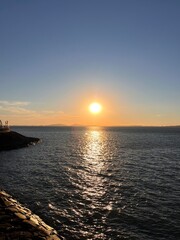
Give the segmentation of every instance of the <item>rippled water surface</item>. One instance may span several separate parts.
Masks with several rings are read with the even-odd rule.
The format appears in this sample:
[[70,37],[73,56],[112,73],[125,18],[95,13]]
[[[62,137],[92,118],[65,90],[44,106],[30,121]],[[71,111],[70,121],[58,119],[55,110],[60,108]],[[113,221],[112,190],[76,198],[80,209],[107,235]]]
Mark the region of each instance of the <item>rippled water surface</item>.
[[27,136],[39,137],[43,140],[36,146],[0,153],[0,187],[6,190],[40,216],[49,224],[58,230],[59,234],[63,236],[68,240],[85,239],[101,239],[108,240],[125,239],[150,240],[161,239],[172,240],[179,239],[180,229],[180,128],[95,128],[41,127],[21,127],[12,129]]

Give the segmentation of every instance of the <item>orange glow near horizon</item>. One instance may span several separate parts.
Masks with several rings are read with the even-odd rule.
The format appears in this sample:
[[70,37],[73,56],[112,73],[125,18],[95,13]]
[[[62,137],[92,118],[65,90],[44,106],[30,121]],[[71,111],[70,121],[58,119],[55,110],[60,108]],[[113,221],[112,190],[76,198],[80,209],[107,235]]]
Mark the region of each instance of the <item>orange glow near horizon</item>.
[[[50,126],[48,125],[59,126],[174,126],[179,125],[179,119],[174,117],[174,116],[164,112],[157,114],[150,110],[145,108],[140,109],[133,102],[129,103],[125,97],[122,97],[120,103],[116,97],[109,94],[102,94],[98,96],[93,96],[93,94],[88,94],[88,92],[82,92],[82,97],[80,93],[76,98],[71,99],[59,107],[59,102],[53,109],[51,105],[46,105],[47,109],[33,109],[30,104],[27,107],[25,103],[19,106],[20,103],[14,103],[13,107],[11,101],[8,106],[8,103],[2,103],[2,108],[5,114],[1,114],[1,120],[3,121],[8,120],[10,126],[16,125],[29,126]],[[3,106],[3,104],[7,106]],[[15,104],[18,106],[14,106]]]

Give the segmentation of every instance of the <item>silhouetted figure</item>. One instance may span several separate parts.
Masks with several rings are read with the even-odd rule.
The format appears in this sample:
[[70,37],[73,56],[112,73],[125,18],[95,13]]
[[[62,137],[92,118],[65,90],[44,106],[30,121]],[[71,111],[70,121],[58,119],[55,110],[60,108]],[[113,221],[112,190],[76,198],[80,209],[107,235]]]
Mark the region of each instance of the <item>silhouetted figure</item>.
[[5,127],[8,127],[8,121],[5,121]]

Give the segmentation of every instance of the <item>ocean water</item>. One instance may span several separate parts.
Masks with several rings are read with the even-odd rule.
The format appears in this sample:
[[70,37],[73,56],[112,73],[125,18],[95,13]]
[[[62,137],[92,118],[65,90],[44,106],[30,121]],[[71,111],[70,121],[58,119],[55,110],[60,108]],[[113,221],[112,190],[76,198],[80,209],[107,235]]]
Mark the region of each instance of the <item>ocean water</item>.
[[180,128],[109,128],[35,127],[19,127],[12,129],[24,135],[42,138],[41,142],[35,146],[6,152],[0,152],[0,187],[11,194],[58,231],[66,240],[86,239],[121,240],[174,240],[179,239],[180,233]]

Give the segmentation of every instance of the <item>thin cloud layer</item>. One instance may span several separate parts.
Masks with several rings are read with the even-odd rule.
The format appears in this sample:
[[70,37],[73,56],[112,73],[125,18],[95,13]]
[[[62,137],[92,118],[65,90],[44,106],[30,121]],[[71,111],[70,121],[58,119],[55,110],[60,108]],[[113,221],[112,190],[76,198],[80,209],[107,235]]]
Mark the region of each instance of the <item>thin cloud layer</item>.
[[61,111],[56,111],[47,109],[39,111],[35,110],[32,109],[32,104],[29,102],[23,101],[25,102],[19,101],[14,101],[0,100],[0,117],[3,121],[8,120],[12,126],[13,125],[15,124],[20,125],[25,123],[28,125],[40,125],[59,124],[63,123],[71,124],[74,118],[78,118],[78,116],[75,116],[67,114]]
[[0,105],[3,106],[26,106],[30,104],[30,102],[22,101],[12,101],[0,100]]
[[1,112],[8,114],[30,114],[34,113],[34,111],[27,109],[26,106],[30,105],[30,102],[15,101],[11,101],[1,100],[0,103],[0,108]]

